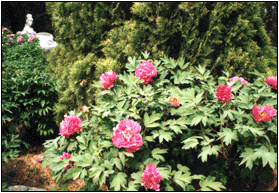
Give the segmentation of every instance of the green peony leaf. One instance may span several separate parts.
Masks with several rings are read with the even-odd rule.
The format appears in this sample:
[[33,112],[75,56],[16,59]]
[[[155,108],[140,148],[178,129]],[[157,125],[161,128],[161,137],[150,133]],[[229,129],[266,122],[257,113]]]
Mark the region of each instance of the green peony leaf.
[[159,154],[162,154],[167,153],[167,149],[164,149],[156,148],[152,150],[152,157],[157,160],[162,160],[164,163],[165,161],[164,157]]
[[167,180],[171,178],[171,172],[167,169],[169,168],[163,167],[157,167],[157,169],[158,169],[163,180],[166,179]]
[[114,158],[114,163],[113,161],[114,165],[116,165],[117,168],[121,171],[122,171],[122,167],[121,162],[119,158]]
[[223,128],[222,132],[220,132],[216,133],[220,136],[218,139],[218,140],[224,137],[224,140],[223,141],[225,142],[226,146],[230,145],[232,142],[232,140],[238,141],[238,139],[237,130],[233,130],[233,132],[231,129],[227,128]]
[[207,161],[207,156],[210,155],[214,154],[214,155],[218,156],[218,150],[221,150],[221,147],[216,145],[212,147],[210,145],[206,145],[208,146],[204,146],[202,149],[202,152],[198,155],[198,159],[200,156],[202,161],[203,162]]
[[172,138],[173,133],[171,132],[166,132],[162,130],[159,130],[159,143],[162,143],[164,139],[165,140],[168,142],[173,139]]
[[115,191],[120,191],[121,187],[121,185],[124,189],[125,187],[126,182],[127,184],[127,179],[126,181],[127,175],[124,173],[121,172],[117,174],[111,183],[111,187],[113,187]]
[[171,186],[167,186],[165,189],[165,191],[174,191],[173,187]]
[[138,171],[140,172],[134,173],[131,174],[131,178],[134,179],[135,184],[136,183],[140,183],[141,182],[141,178],[143,174],[143,171]]
[[207,178],[200,180],[199,184],[201,188],[202,191],[212,191],[212,189],[218,191],[222,191],[222,189],[226,189],[226,187],[220,182],[215,182],[214,179],[215,181],[215,177],[209,176]]
[[194,117],[191,122],[191,126],[195,125],[194,126],[196,125],[202,120],[203,116],[204,115],[198,115]]
[[139,185],[139,183],[138,185],[135,181],[131,181],[128,183],[128,187],[126,191],[138,191],[137,187],[138,189]]
[[263,129],[265,128],[255,128],[244,125],[243,128],[243,132],[248,131],[250,131],[255,137],[260,136],[262,136],[264,133]]
[[111,141],[104,140],[106,141],[103,141],[101,144],[103,149],[104,148],[108,148],[114,145],[113,144]]
[[275,167],[276,162],[277,164],[277,153],[271,152],[269,152],[269,151],[265,146],[261,146],[261,147],[254,150],[255,151],[254,155],[258,157],[256,158],[262,158],[263,167],[265,167],[268,162],[270,166],[273,170]]
[[239,165],[241,165],[246,162],[246,167],[247,167],[251,170],[253,166],[253,160],[254,162],[257,157],[257,155],[255,155],[253,150],[250,148],[245,148],[245,152],[242,152],[240,156],[240,157],[244,158],[243,159]]
[[73,180],[77,179],[82,171],[84,169],[81,167],[75,167],[71,169],[67,169],[65,176],[65,179],[68,180],[72,178],[73,178]]
[[[199,143],[197,139],[193,137],[189,138],[183,141],[184,145],[185,144],[182,148],[182,149],[186,149],[186,150],[191,148],[195,148]],[[201,137],[196,137],[199,138],[203,138]]]

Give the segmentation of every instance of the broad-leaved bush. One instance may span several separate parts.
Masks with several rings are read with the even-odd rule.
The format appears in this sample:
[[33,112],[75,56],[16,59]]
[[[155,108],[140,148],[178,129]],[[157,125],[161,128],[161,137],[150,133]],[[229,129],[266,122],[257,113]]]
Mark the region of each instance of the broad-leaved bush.
[[[109,88],[94,80],[92,86],[103,90],[98,93],[96,104],[88,106],[88,111],[81,110],[69,112],[70,116],[81,117],[82,129],[68,137],[62,133],[56,139],[45,141],[46,150],[43,154],[42,164],[52,170],[53,180],[83,179],[86,184],[81,190],[86,191],[93,191],[104,185],[111,191],[147,191],[151,190],[162,191],[189,191],[198,190],[207,191],[211,190],[218,191],[225,190],[229,179],[235,179],[248,177],[257,178],[256,173],[270,168],[274,169],[277,162],[277,110],[277,94],[273,92],[263,76],[257,71],[251,72],[258,78],[243,85],[239,79],[231,81],[231,76],[226,72],[216,80],[205,67],[193,66],[196,71],[191,71],[189,62],[185,63],[185,58],[173,59],[165,56],[159,60],[148,59],[149,53],[143,53],[144,58],[129,57],[124,74],[117,74],[117,79]],[[204,175],[192,169],[196,162],[203,163],[208,161],[211,165],[209,175]],[[148,75],[146,79],[136,75],[138,67],[148,63],[154,67],[142,68],[142,74]],[[62,160],[58,157],[65,152],[69,153],[72,158]],[[72,165],[65,169],[68,164]]]
[[52,108],[58,97],[55,82],[44,70],[47,63],[45,51],[39,47],[39,40],[33,36],[29,38],[26,34],[22,34],[19,32],[12,34],[10,30],[6,28],[2,28],[2,81],[2,107],[1,111],[2,145],[2,157],[6,162],[10,156],[12,158],[18,156],[21,140],[18,139],[19,135],[15,135],[16,126],[22,125],[26,122],[28,122],[26,129],[37,136],[26,136],[32,139],[41,135],[47,136],[54,132],[55,122],[54,124],[53,117]]

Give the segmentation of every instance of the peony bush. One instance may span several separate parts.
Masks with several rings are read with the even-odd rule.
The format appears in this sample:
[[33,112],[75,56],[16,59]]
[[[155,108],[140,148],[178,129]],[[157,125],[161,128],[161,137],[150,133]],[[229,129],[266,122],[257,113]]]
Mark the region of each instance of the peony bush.
[[2,26],[1,65],[1,133],[2,161],[8,162],[10,157],[12,159],[19,156],[21,145],[24,144],[27,148],[31,145],[37,143],[41,140],[40,136],[45,136],[53,134],[59,134],[58,130],[53,130],[56,126],[54,121],[53,106],[57,100],[58,94],[55,82],[45,70],[47,64],[45,51],[39,47],[39,40],[32,35],[33,40],[29,43],[28,36],[19,32],[13,34],[11,30],[3,27]]
[[[100,89],[95,105],[91,105],[86,113],[84,110],[69,112],[70,116],[83,117],[80,132],[60,133],[59,137],[43,143],[47,150],[43,153],[44,158],[42,164],[52,169],[53,180],[60,181],[80,178],[87,183],[81,190],[86,191],[95,191],[104,184],[111,191],[194,191],[225,190],[229,182],[241,178],[262,179],[277,163],[277,94],[271,92],[271,87],[265,82],[265,78],[257,71],[251,72],[259,77],[253,82],[243,82],[241,78],[233,79],[226,73],[215,80],[208,70],[200,66],[195,67],[196,71],[189,70],[190,66],[182,57],[176,61],[165,56],[159,60],[148,59],[149,54],[145,52],[142,58],[129,57],[126,66],[127,71],[104,80],[109,82],[108,86],[102,82],[93,81],[93,87]],[[208,163],[208,172],[199,172],[196,165]],[[58,158],[64,151],[72,156],[68,159]],[[71,168],[62,169],[72,164]]]

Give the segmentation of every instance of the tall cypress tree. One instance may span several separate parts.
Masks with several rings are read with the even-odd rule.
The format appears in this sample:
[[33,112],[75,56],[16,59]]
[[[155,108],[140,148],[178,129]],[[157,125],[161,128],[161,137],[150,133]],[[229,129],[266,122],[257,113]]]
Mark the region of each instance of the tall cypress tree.
[[181,3],[175,2],[137,2],[131,7],[132,16],[130,20],[124,21],[123,25],[111,29],[106,40],[101,43],[104,47],[103,51],[106,57],[111,57],[123,62],[130,56],[137,56],[144,50],[151,52],[153,59],[157,59],[161,57],[165,54],[176,59],[183,56],[195,66],[200,65],[204,66],[211,70],[216,77],[224,70],[230,72],[231,76],[242,76],[249,80],[253,77],[250,73],[254,69],[267,75],[271,75],[276,72],[276,58],[274,50],[270,46],[270,41],[266,34],[260,13],[263,3],[259,2],[185,2]]
[[131,3],[123,4],[112,2],[47,2],[46,7],[48,12],[51,16],[53,25],[55,30],[54,34],[54,38],[59,44],[53,51],[49,53],[47,59],[49,63],[47,68],[49,73],[55,77],[58,85],[59,93],[59,99],[54,108],[56,115],[56,122],[59,123],[67,112],[74,109],[80,109],[84,105],[88,105],[94,103],[94,93],[97,91],[91,87],[92,80],[97,80],[102,73],[111,70],[119,72],[121,65],[115,60],[108,57],[104,60],[102,49],[100,42],[105,40],[108,32],[113,26],[118,25],[129,16],[129,7]]
[[[46,8],[51,15],[55,31],[55,40],[60,44],[48,55],[49,69],[57,78],[60,85],[60,98],[56,109],[60,117],[70,109],[79,108],[79,99],[84,105],[89,104],[88,96],[90,92],[89,82],[93,79],[97,81],[102,73],[109,70],[119,71],[126,62],[129,56],[140,56],[143,51],[151,52],[150,56],[153,60],[161,58],[166,55],[175,59],[183,57],[193,66],[201,65],[211,70],[213,75],[217,77],[224,71],[229,71],[231,76],[241,76],[249,81],[253,79],[253,75],[249,73],[255,69],[269,77],[276,74],[277,68],[276,54],[272,48],[263,23],[260,12],[264,3],[258,2],[134,2],[57,2],[48,2]],[[84,88],[86,92],[76,92],[71,88],[77,88],[81,78],[86,79],[88,85]],[[78,71],[82,76],[72,73],[79,66],[90,65]],[[71,74],[76,76],[71,76],[72,80],[68,80]],[[91,63],[88,58],[92,59]]]

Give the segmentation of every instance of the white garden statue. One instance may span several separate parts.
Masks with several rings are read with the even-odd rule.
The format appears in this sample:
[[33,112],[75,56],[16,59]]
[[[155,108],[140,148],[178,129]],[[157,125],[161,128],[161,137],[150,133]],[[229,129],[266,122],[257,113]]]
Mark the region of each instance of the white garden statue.
[[46,51],[51,50],[58,45],[54,40],[53,42],[53,35],[49,33],[45,32],[42,32],[36,33],[32,27],[31,26],[33,22],[33,19],[31,14],[27,14],[27,17],[25,26],[22,32],[20,33],[25,34],[30,38],[32,34],[35,35],[36,38],[39,38],[41,48],[45,49]]

